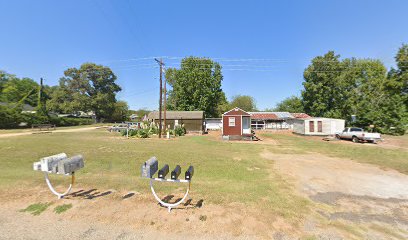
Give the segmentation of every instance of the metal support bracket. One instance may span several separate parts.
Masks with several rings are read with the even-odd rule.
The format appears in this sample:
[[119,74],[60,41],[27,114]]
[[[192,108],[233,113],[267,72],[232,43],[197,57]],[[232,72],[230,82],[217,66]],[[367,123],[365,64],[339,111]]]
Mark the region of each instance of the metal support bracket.
[[69,193],[71,190],[75,180],[75,173],[72,173],[71,176],[71,184],[70,184],[68,189],[63,193],[59,193],[55,190],[50,181],[48,174],[48,172],[44,172],[46,182],[48,186],[52,193],[56,195],[58,198],[59,199],[63,198],[65,195],[69,194]]
[[[181,204],[187,198],[190,188],[190,180],[181,180],[183,179],[177,180],[168,179],[156,178],[151,178],[150,181],[150,187],[153,194],[156,200],[162,205],[168,208],[168,212],[170,212],[172,208],[173,208]],[[163,202],[157,195],[154,189],[153,184],[154,181],[165,182],[173,182],[188,183],[188,186],[186,192],[184,196],[180,201],[173,203],[172,204]]]

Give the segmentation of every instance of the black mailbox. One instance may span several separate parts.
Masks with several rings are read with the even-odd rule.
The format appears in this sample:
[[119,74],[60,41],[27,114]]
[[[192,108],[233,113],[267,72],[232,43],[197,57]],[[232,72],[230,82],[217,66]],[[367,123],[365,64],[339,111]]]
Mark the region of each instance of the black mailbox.
[[173,171],[171,173],[171,179],[176,180],[180,174],[181,172],[181,168],[178,164]]
[[187,180],[191,180],[192,176],[193,178],[194,172],[194,167],[192,166],[191,165],[185,173],[185,179]]
[[169,172],[169,166],[170,165],[166,164],[159,170],[158,175],[158,177],[164,179],[165,177]]

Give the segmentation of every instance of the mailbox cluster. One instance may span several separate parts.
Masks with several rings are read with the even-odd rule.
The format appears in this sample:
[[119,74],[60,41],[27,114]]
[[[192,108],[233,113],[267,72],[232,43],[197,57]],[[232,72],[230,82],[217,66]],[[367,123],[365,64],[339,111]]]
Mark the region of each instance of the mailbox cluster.
[[47,157],[41,158],[39,162],[34,162],[33,167],[34,170],[52,173],[59,174],[69,175],[80,169],[84,167],[84,162],[83,157],[82,155],[78,155],[68,158],[68,156],[64,153],[59,153],[61,154],[54,155]]
[[[154,178],[154,174],[158,171],[158,178],[163,179],[168,175],[169,171],[169,166],[170,165],[166,164],[159,170],[158,169],[158,161],[156,157],[152,157],[143,164],[141,168],[141,176],[145,178]],[[177,165],[171,172],[170,177],[171,175],[171,180],[178,180],[181,173],[181,169],[180,165]],[[190,165],[188,169],[185,173],[185,180],[191,180],[194,174],[194,167]]]

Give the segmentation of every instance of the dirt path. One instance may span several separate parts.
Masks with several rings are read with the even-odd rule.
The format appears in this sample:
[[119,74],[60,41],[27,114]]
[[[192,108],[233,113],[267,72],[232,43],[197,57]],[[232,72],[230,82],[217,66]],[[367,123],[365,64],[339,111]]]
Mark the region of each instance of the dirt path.
[[64,129],[58,129],[53,131],[49,131],[43,132],[37,131],[27,132],[13,133],[0,134],[0,138],[5,138],[19,136],[29,135],[33,134],[50,133],[62,133],[73,132],[77,132],[88,131],[98,129],[103,127],[85,127],[83,128]]

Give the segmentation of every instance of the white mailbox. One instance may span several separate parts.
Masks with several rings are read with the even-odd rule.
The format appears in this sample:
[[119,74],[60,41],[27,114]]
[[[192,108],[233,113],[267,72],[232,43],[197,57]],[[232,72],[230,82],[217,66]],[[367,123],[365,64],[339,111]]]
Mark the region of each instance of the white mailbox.
[[[74,182],[74,172],[84,167],[84,160],[82,155],[77,155],[70,158],[64,153],[58,154],[42,158],[41,158],[39,162],[33,162],[33,170],[40,171],[44,172],[46,182],[51,191],[60,198],[67,194],[71,191],[72,186]],[[67,175],[71,175],[71,183],[67,191],[63,193],[59,193],[54,189],[49,180],[48,173],[60,174]]]

